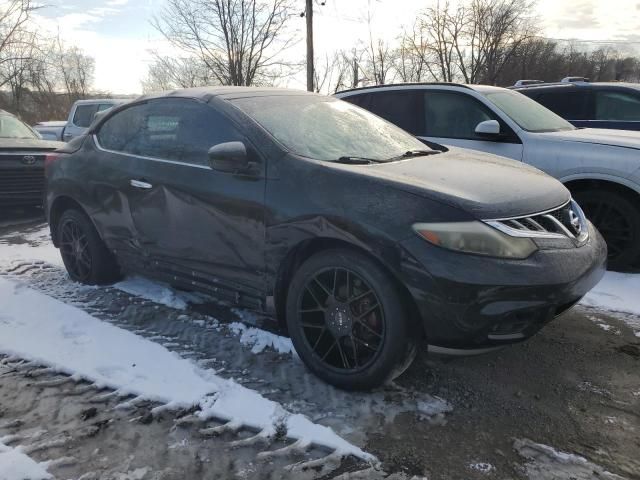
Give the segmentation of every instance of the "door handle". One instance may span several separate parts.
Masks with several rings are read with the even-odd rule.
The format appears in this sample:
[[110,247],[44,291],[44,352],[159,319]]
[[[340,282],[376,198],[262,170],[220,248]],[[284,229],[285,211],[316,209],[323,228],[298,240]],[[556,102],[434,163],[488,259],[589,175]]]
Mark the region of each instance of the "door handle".
[[153,185],[149,183],[144,181],[132,179],[130,181],[130,185],[135,188],[142,189],[151,189]]

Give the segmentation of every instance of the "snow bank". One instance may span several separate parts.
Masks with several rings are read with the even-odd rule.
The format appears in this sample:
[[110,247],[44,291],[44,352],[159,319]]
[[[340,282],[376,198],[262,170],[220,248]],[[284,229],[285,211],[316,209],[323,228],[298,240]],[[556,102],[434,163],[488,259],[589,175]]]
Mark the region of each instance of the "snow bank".
[[38,463],[20,451],[20,448],[12,448],[2,443],[2,438],[0,438],[0,480],[44,480],[54,478],[46,470],[46,464],[42,464]]
[[235,382],[218,376],[213,371],[200,369],[193,363],[170,352],[162,346],[95,318],[80,309],[70,306],[29,288],[0,277],[0,352],[33,361],[53,368],[79,379],[85,379],[116,390],[119,395],[133,395],[161,403],[172,409],[199,405],[201,409],[199,415],[204,418],[212,417],[257,429],[265,436],[273,435],[279,427],[285,426],[288,437],[298,440],[301,445],[317,444],[333,449],[340,455],[351,454],[366,460],[375,460],[372,456],[338,436],[330,428],[312,423],[308,418],[287,412],[282,406]]

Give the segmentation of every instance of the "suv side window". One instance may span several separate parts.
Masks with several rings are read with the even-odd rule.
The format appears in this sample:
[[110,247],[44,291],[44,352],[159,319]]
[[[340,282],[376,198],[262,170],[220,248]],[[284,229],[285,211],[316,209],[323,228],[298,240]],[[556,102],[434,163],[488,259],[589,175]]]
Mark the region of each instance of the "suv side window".
[[503,125],[499,118],[485,106],[471,96],[455,92],[433,91],[425,91],[423,101],[425,108],[425,127],[423,135],[433,137],[479,140],[484,139],[474,132],[479,123],[488,120],[498,120]]
[[576,92],[556,91],[542,93],[535,98],[536,101],[563,118],[569,120],[586,120],[590,119],[589,110],[589,91]]
[[133,106],[119,112],[107,120],[101,127],[97,135],[101,146],[105,149],[147,157],[176,161],[198,165],[208,165],[208,149],[216,144],[230,141],[241,140],[242,136],[229,123],[224,117],[208,105],[190,99],[160,99]]
[[640,121],[640,97],[626,92],[611,90],[602,90],[595,93],[596,103],[596,114],[595,116],[596,120],[633,121]]
[[81,104],[76,107],[74,114],[72,123],[76,126],[83,128],[88,128],[91,124],[93,120],[94,116],[98,111],[98,104]]
[[420,135],[424,128],[424,122],[423,103],[421,100],[421,91],[416,89],[396,91],[382,91],[368,94],[369,100],[368,105],[365,103],[354,103],[387,120],[410,133],[414,135]]

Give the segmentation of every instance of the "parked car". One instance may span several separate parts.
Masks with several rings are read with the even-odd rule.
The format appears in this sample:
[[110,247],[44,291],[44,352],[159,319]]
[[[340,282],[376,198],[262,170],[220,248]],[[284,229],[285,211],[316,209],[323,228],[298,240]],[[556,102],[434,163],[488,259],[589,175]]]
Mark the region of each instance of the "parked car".
[[636,132],[594,129],[578,129],[546,108],[525,96],[512,90],[488,86],[449,84],[406,84],[364,88],[341,92],[335,96],[367,109],[394,123],[425,141],[448,146],[462,147],[496,154],[530,164],[559,179],[569,190],[604,237],[609,247],[609,263],[613,269],[627,269],[640,262],[640,134]]
[[147,275],[180,287],[210,293],[234,305],[276,315],[286,328],[301,359],[321,378],[343,389],[373,388],[401,373],[412,361],[420,338],[425,337],[437,352],[471,353],[526,339],[575,304],[604,274],[607,246],[563,185],[537,169],[495,156],[455,148],[445,153],[427,148],[411,135],[364,110],[334,98],[292,90],[220,87],[185,90],[145,97],[107,112],[86,134],[66,145],[47,165],[48,188],[46,209],[53,239],[72,280],[90,284],[115,281],[122,271]]
[[512,88],[529,97],[551,110],[577,127],[611,129],[640,130],[640,84],[616,82],[590,82],[586,79],[579,77],[568,77],[557,83],[536,82],[527,84],[520,81]]
[[78,136],[82,135],[92,123],[97,113],[129,101],[129,99],[90,99],[88,100],[79,100],[74,103],[70,111],[69,116],[62,134],[63,141],[69,141]]
[[67,124],[67,121],[43,121],[45,122],[40,122],[33,126],[33,129],[39,133],[42,139],[58,141],[62,141],[63,137],[63,133],[64,129]]
[[27,206],[42,206],[44,198],[44,160],[47,154],[63,145],[62,143],[42,140],[37,132],[10,113],[0,110],[0,207]]

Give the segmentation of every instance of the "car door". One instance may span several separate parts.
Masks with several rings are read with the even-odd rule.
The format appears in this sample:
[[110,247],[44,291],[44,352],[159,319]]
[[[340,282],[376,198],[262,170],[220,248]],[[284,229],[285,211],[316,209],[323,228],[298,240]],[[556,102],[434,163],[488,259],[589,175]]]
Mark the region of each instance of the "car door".
[[[424,128],[419,137],[429,141],[441,144],[476,150],[503,156],[521,161],[523,154],[523,146],[521,141],[512,129],[496,114],[485,105],[470,95],[459,91],[443,90],[424,90],[422,97],[415,100],[424,105]],[[490,139],[477,134],[475,130],[479,123],[488,120],[497,120],[500,126],[501,135]]]
[[578,126],[594,128],[600,128],[619,129],[640,131],[640,92],[635,92],[611,89],[603,89],[594,91],[594,119],[584,123]]
[[[148,102],[136,144],[135,156],[144,159],[145,166],[136,177],[130,179],[130,208],[137,239],[148,256],[149,266],[154,273],[170,281],[210,290],[237,303],[258,307],[263,291],[264,253],[264,194],[265,190],[264,163],[245,136],[222,114],[209,105],[192,99],[166,98]],[[216,171],[209,166],[207,151],[215,144],[240,140],[247,145],[252,163],[251,171],[236,174]]]

